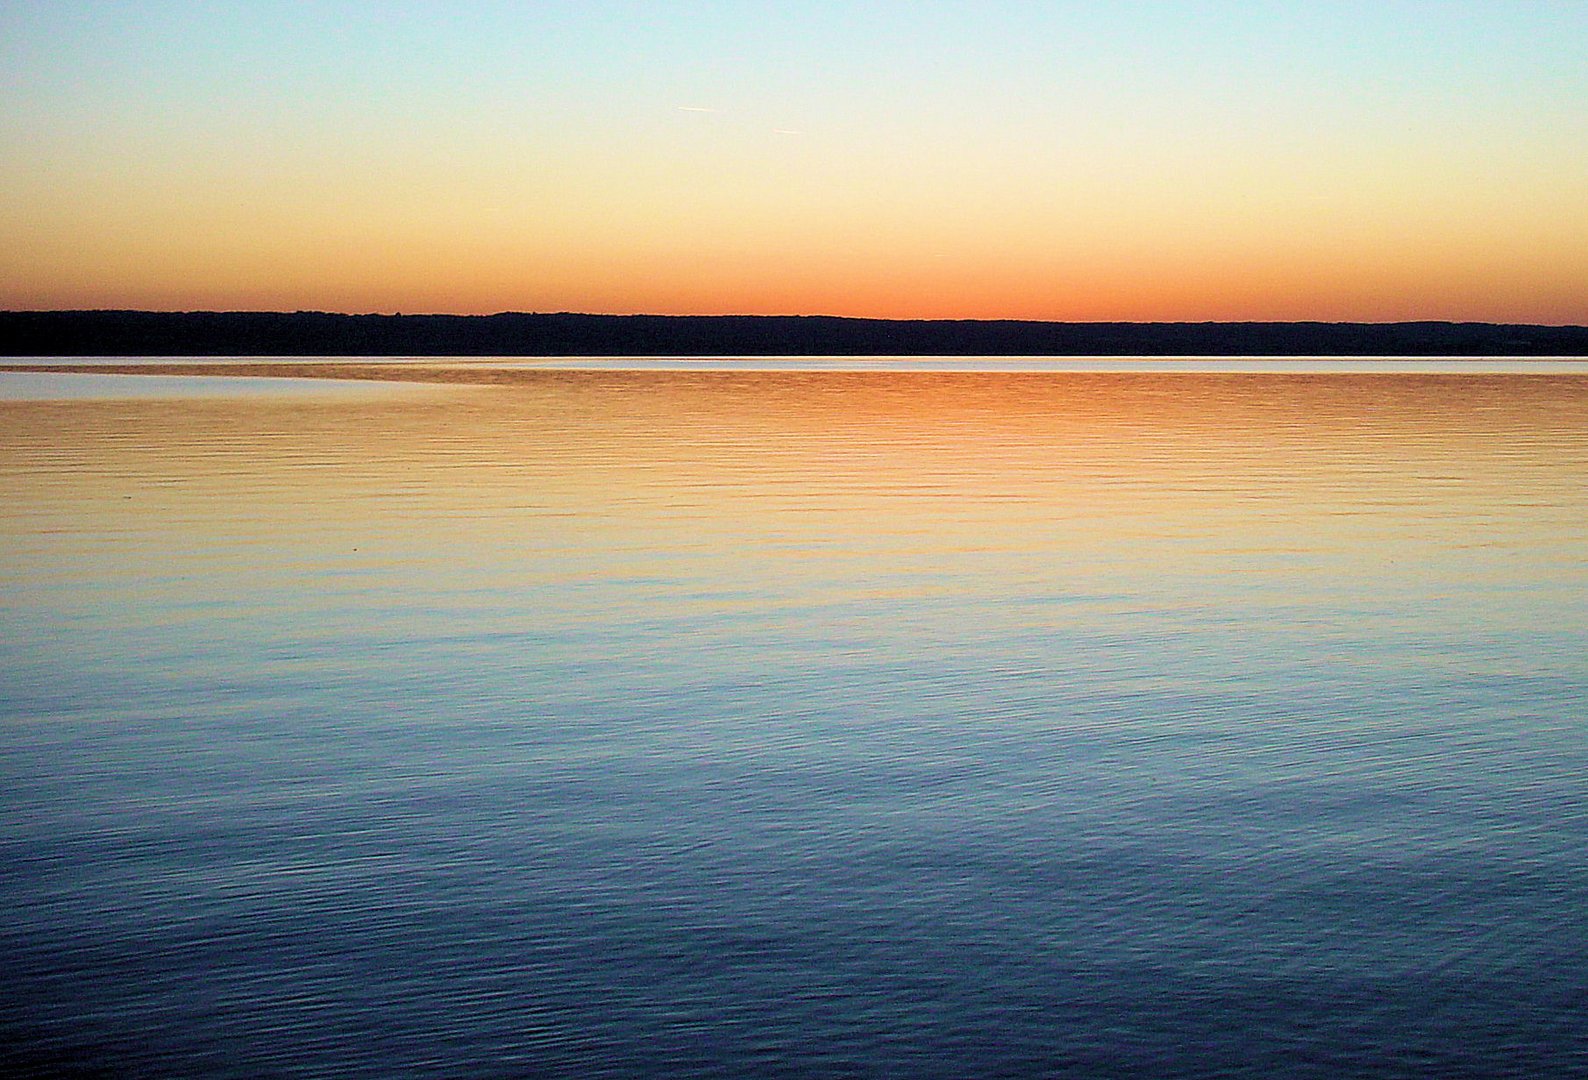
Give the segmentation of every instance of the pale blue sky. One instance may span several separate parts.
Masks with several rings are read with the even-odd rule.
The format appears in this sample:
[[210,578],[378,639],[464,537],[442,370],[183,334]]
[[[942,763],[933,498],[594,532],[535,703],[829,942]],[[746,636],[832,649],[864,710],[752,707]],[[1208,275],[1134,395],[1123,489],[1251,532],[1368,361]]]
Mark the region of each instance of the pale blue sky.
[[[443,217],[520,206],[526,259],[547,236],[601,250],[603,214],[634,233],[663,230],[628,254],[644,262],[683,239],[665,232],[682,191],[697,185],[725,208],[720,221],[698,212],[689,225],[754,243],[776,229],[755,224],[756,207],[849,229],[868,209],[882,221],[875,243],[910,232],[907,209],[937,223],[966,206],[986,243],[945,234],[939,246],[997,269],[996,203],[1031,207],[1010,229],[1066,244],[1079,217],[1150,222],[1154,233],[1122,236],[1149,256],[1154,235],[1240,231],[1249,249],[1321,201],[1345,223],[1414,214],[1424,194],[1440,207],[1461,258],[1512,234],[1511,272],[1526,272],[1523,244],[1547,235],[1551,311],[1571,302],[1560,274],[1583,261],[1588,197],[1588,2],[1168,3],[981,3],[0,3],[0,234],[40,253],[41,279],[30,286],[24,267],[0,262],[0,302],[44,302],[69,284],[72,221],[105,237],[246,186],[276,220],[287,210],[351,222],[350,191],[369,191],[371,220],[433,204]],[[194,273],[196,262],[150,237],[128,239],[111,263],[146,243],[149,264]],[[116,277],[84,253],[75,278],[103,292]],[[1009,272],[1035,272],[1011,232]],[[1240,202],[1256,205],[1264,223],[1238,223]],[[1044,191],[1064,192],[1045,215],[1035,206]],[[613,280],[634,269],[607,251]],[[621,306],[621,289],[589,303]],[[482,304],[511,298],[505,281]],[[1296,171],[1317,170],[1308,193]],[[259,285],[268,268],[241,275]]]

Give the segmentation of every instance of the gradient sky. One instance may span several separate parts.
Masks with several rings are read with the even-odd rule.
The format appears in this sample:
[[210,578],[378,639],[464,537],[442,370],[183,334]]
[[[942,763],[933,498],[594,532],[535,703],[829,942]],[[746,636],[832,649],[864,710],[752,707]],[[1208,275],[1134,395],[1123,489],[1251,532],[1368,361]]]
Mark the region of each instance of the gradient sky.
[[1093,319],[1456,319],[1588,323],[1588,1],[1023,3],[89,3],[0,1],[0,308],[112,307],[486,312],[504,310]]

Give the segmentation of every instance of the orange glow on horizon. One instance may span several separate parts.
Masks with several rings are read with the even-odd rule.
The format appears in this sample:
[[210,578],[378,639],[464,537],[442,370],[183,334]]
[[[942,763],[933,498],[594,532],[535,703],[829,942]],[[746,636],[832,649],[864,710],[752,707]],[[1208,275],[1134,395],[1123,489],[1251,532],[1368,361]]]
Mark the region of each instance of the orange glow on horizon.
[[[18,24],[35,39],[4,99],[15,119],[0,135],[0,308],[112,308],[487,313],[501,311],[1071,320],[1415,320],[1588,324],[1588,143],[1580,129],[1588,85],[1564,27],[1508,6],[1445,21],[1449,41],[1407,34],[1397,19],[1226,11],[1219,34],[1197,21],[1148,42],[1116,15],[1044,14],[990,5],[975,18],[880,24],[867,52],[846,28],[804,15],[767,39],[754,19],[706,17],[700,32],[751,36],[732,67],[675,60],[676,40],[641,27],[645,64],[613,67],[608,26],[597,17],[570,38],[568,60],[523,52],[563,26],[542,13],[471,28],[449,63],[425,63],[450,27],[419,19],[410,42],[362,25],[345,39],[313,36],[287,18],[280,32],[303,47],[257,58],[278,80],[238,85],[233,53],[251,16],[215,12],[194,26],[105,7],[97,36],[42,9]],[[893,42],[912,33],[947,66],[934,70]],[[104,70],[56,56],[61,36],[72,37]],[[853,70],[830,67],[852,47]]]

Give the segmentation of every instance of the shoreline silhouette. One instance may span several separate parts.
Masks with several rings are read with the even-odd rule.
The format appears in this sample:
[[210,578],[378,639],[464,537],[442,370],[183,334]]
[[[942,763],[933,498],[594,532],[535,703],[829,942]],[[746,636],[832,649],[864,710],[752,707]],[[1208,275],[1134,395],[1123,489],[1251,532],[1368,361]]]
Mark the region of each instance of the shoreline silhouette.
[[892,320],[823,316],[715,315],[616,315],[561,313],[504,313],[488,315],[341,314],[324,312],[176,312],[97,310],[0,312],[0,356],[775,356],[867,355],[888,356],[1588,356],[1588,326],[1440,322],[1050,322],[1006,320]]

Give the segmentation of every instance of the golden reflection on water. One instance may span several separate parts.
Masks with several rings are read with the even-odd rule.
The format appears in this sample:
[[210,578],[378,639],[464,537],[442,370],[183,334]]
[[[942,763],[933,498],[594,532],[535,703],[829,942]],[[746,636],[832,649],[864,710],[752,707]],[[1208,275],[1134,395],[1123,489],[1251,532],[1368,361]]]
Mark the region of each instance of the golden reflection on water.
[[[1241,581],[1294,593],[1350,586],[1351,593],[1439,588],[1445,578],[1495,587],[1493,619],[1525,600],[1502,589],[1521,574],[1581,582],[1579,526],[1588,513],[1588,378],[1536,376],[526,371],[440,372],[495,385],[436,386],[431,394],[312,401],[259,398],[2,403],[0,415],[9,578],[16,589],[79,578],[87,564],[112,574],[116,560],[187,559],[190,575],[273,575],[341,570],[469,575],[472,583],[652,580],[679,605],[744,605],[977,593],[1002,598],[1005,617],[1044,619],[1024,601],[1035,594],[1128,595],[1168,607],[1209,603]],[[324,373],[367,374],[355,365],[330,365]]]
[[[15,506],[62,484],[100,502],[71,510],[127,517],[113,499],[157,500],[184,492],[235,496],[231,509],[246,517],[300,523],[348,498],[377,513],[445,519],[462,514],[473,528],[502,513],[623,507],[623,515],[689,514],[741,528],[749,517],[792,525],[800,514],[820,517],[829,531],[906,535],[910,521],[931,521],[930,544],[942,545],[945,524],[970,548],[1001,548],[1005,533],[1056,520],[1125,538],[1144,519],[1182,535],[1306,514],[1313,530],[1346,527],[1326,518],[1400,507],[1428,520],[1504,509],[1507,518],[1525,518],[1530,491],[1580,504],[1588,380],[1570,377],[1134,375],[576,372],[518,372],[503,386],[441,390],[423,397],[313,403],[245,399],[2,403],[5,475]],[[878,518],[842,522],[843,516],[884,511]]]

